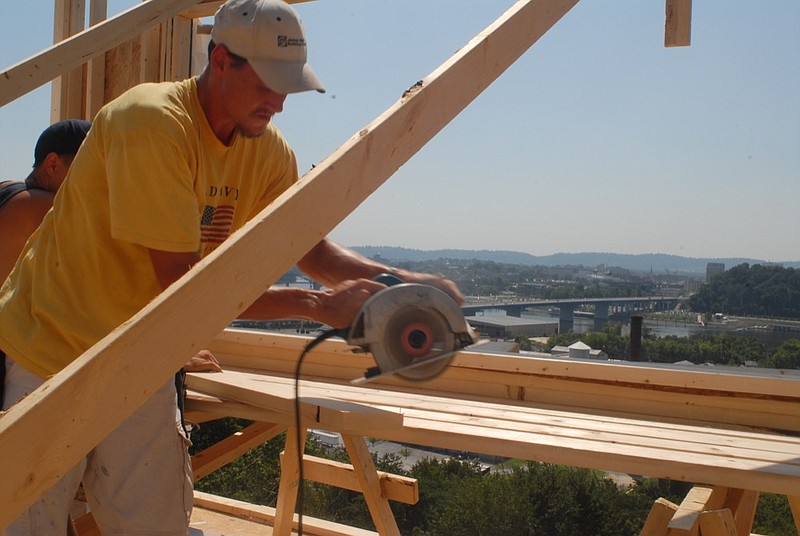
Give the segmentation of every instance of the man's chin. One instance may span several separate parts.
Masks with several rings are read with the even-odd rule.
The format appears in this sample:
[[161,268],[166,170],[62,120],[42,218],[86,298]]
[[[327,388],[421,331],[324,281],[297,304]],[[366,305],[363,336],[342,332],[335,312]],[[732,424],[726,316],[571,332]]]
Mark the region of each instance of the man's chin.
[[257,126],[249,126],[239,125],[237,129],[238,133],[242,136],[246,138],[256,138],[262,136],[266,131],[269,121],[264,123]]

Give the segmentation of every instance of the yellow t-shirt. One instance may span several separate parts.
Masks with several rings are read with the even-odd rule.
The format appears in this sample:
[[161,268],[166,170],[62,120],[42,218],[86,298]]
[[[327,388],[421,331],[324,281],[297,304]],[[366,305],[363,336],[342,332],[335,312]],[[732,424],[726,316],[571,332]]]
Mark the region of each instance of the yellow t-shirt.
[[56,196],[54,207],[28,242],[12,274],[0,290],[0,347],[15,361],[42,378],[53,375],[142,308],[161,292],[149,255],[149,249],[177,252],[198,252],[204,257],[297,180],[297,166],[294,154],[276,127],[270,125],[264,135],[256,138],[237,137],[229,148],[214,136],[198,100],[195,78],[177,83],[145,84],[135,87],[104,107],[98,114],[62,188]]

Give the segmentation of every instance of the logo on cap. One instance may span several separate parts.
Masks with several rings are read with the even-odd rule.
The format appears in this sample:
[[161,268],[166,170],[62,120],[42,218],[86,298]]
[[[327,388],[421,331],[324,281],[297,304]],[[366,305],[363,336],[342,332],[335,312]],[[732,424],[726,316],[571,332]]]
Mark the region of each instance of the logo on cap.
[[307,45],[305,39],[299,38],[290,38],[285,35],[277,35],[277,46],[280,47],[299,46],[303,47]]

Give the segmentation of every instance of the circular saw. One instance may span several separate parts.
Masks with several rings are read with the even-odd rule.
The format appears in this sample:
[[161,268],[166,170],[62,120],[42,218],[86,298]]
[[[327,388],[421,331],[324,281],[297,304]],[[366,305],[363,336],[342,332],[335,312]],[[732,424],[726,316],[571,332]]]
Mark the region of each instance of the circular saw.
[[373,355],[377,366],[367,370],[363,378],[356,379],[353,383],[363,383],[383,376],[395,374],[407,379],[418,381],[433,378],[444,370],[458,351],[475,344],[478,340],[476,332],[469,326],[457,304],[443,291],[428,285],[409,283],[396,283],[376,293],[366,301],[357,315],[346,337],[348,343],[362,348]]

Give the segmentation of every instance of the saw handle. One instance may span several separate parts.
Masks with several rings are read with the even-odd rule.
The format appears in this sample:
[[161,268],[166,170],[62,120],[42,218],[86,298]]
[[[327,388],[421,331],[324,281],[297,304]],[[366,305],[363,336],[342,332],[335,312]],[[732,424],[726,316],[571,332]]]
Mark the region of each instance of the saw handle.
[[392,286],[398,284],[404,283],[404,281],[394,274],[387,272],[385,272],[380,274],[373,278],[374,281],[384,284],[387,286]]
[[[381,283],[387,286],[392,286],[403,283],[405,282],[393,273],[385,272],[374,277],[373,281]],[[342,328],[334,328],[330,330],[332,332],[330,336],[337,336],[347,340],[351,327],[349,326]]]

